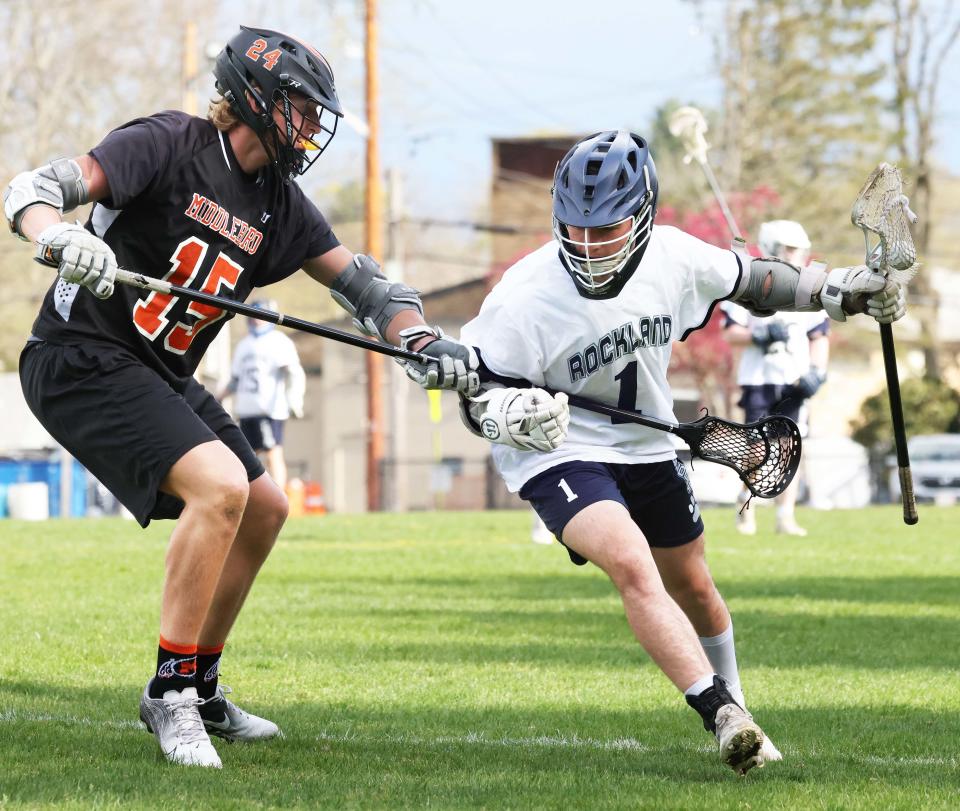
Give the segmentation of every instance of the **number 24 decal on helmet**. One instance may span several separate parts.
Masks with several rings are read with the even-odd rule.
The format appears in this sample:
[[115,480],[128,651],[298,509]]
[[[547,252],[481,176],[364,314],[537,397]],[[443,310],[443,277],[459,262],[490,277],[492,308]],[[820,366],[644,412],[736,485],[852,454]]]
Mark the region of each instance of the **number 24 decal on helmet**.
[[[254,43],[247,49],[245,56],[257,63],[263,51],[267,48],[267,42],[263,39],[256,39]],[[264,66],[268,70],[273,70],[282,54],[281,49],[277,48],[263,54]]]

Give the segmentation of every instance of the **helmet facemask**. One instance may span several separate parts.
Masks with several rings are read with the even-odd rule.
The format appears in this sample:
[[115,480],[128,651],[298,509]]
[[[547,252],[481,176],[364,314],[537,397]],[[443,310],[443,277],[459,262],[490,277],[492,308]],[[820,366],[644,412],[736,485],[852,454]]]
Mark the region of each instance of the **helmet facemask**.
[[[273,117],[263,133],[258,133],[282,180],[290,180],[303,175],[323,152],[334,137],[339,117],[327,107],[314,99],[301,99],[294,101],[286,89],[275,90],[272,101],[273,109],[280,112],[283,123],[279,127]],[[294,111],[299,114],[300,127],[294,125]]]
[[[591,296],[602,296],[615,289],[619,290],[635,269],[641,258],[643,250],[651,235],[654,215],[653,194],[648,193],[639,211],[626,219],[609,225],[616,226],[629,221],[631,226],[624,234],[601,241],[578,241],[571,238],[567,225],[553,216],[553,233],[560,246],[560,253],[568,270],[584,293]],[[623,245],[611,255],[591,259],[590,252],[622,241]],[[584,229],[587,236],[597,228]]]

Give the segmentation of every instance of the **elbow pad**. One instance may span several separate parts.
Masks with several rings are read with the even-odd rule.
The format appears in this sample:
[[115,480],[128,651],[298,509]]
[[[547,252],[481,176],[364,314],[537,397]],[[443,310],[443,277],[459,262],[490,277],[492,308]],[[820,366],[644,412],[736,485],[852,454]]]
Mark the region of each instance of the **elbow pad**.
[[813,263],[802,269],[776,258],[753,258],[743,251],[735,250],[744,269],[740,282],[732,298],[757,316],[768,316],[778,311],[815,311],[823,308],[819,300],[819,293],[826,278],[825,266],[820,263]]
[[79,165],[74,159],[60,158],[34,170],[18,174],[10,183],[4,193],[4,212],[11,230],[24,239],[19,227],[25,212],[31,207],[38,204],[47,205],[57,209],[61,215],[89,202],[88,190]]
[[335,279],[331,287],[331,297],[353,317],[354,325],[363,332],[383,340],[388,325],[397,314],[404,310],[415,310],[423,317],[423,307],[417,290],[401,283],[391,283],[380,271],[379,265],[370,257],[358,254],[353,259]]

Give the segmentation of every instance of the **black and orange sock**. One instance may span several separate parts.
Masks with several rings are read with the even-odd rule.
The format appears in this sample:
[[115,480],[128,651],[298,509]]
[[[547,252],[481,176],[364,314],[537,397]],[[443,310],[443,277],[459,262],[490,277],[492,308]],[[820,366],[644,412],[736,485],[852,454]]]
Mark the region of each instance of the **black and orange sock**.
[[203,699],[210,699],[216,694],[218,683],[220,661],[224,645],[220,645],[211,647],[197,646],[197,658],[196,685],[199,697]]
[[149,694],[153,698],[160,698],[168,690],[182,691],[185,687],[196,687],[197,652],[197,645],[184,645],[171,642],[161,636],[159,642],[156,674],[150,686]]

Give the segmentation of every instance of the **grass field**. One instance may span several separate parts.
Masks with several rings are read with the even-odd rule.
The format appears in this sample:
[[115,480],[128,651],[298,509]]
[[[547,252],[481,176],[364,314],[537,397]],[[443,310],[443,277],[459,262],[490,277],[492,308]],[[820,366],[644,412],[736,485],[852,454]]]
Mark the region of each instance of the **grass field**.
[[155,654],[160,575],[169,522],[156,523],[146,532],[119,520],[0,524],[0,807],[117,808],[432,808],[883,809],[960,808],[960,509],[924,509],[918,527],[904,527],[895,508],[799,515],[812,536],[787,540],[771,534],[772,510],[760,511],[761,534],[749,539],[735,535],[729,512],[705,511],[713,572],[735,616],[744,685],[751,708],[786,758],[740,780],[718,763],[712,738],[632,639],[615,592],[597,569],[572,567],[561,549],[530,544],[526,512],[300,519],[289,523],[248,602],[224,659],[224,676],[239,703],[278,721],[287,738],[259,746],[217,744],[224,762],[223,772],[170,767],[137,722],[137,702]]

